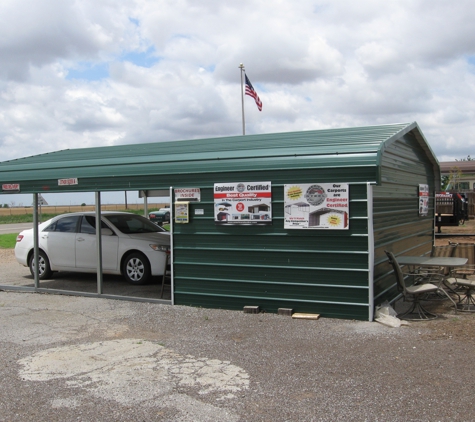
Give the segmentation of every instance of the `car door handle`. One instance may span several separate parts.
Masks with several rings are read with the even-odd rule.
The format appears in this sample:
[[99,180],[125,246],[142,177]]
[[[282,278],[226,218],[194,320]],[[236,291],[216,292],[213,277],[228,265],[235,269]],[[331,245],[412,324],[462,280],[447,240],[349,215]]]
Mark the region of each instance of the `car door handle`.
[[77,238],[77,241],[80,242],[84,241],[86,239],[82,238]]

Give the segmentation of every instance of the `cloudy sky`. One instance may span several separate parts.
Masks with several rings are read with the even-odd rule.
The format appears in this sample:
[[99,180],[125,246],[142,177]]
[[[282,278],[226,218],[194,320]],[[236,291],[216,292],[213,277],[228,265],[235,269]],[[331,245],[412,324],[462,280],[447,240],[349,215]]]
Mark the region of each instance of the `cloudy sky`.
[[475,8],[472,0],[245,0],[238,1],[211,0],[1,0],[0,10],[0,161],[63,149],[237,135],[242,133],[239,63],[244,63],[247,73],[264,105],[260,113],[251,97],[245,97],[246,133],[251,134],[384,124],[417,121],[440,162],[475,156]]

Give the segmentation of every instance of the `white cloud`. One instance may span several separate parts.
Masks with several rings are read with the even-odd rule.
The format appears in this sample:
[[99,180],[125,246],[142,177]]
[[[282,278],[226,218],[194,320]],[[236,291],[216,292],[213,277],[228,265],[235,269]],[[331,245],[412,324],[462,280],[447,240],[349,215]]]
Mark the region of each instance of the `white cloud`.
[[458,158],[474,155],[475,81],[473,59],[475,55],[475,10],[471,1],[411,0],[384,2],[377,0],[301,0],[246,0],[236,3],[211,0],[196,2],[189,0],[132,0],[125,2],[110,0],[37,0],[5,0],[0,5],[3,22],[0,32],[0,153],[3,160],[68,148],[234,135],[241,134],[240,62],[244,63],[249,76],[263,102],[263,111],[259,112],[251,98],[245,97],[247,133],[263,133],[347,126],[417,121],[439,159]]

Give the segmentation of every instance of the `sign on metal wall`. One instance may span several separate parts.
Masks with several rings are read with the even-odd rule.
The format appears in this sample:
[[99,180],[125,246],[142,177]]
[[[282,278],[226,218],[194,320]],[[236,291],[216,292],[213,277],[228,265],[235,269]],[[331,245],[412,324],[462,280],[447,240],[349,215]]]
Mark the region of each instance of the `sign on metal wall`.
[[238,183],[218,183],[214,184],[214,215],[216,224],[272,224],[272,209],[271,202],[272,198],[271,189],[271,182],[243,182]]
[[349,188],[348,184],[325,183],[314,183],[312,184],[290,184],[284,186],[284,203],[285,211],[284,228],[289,229],[349,229]]
[[174,190],[175,200],[178,201],[188,201],[199,202],[201,199],[201,189],[199,188],[175,188]]
[[2,191],[8,193],[12,193],[19,192],[20,190],[20,184],[16,183],[12,183],[10,184],[2,184]]
[[426,216],[428,215],[429,203],[429,186],[426,184],[419,184],[419,215],[422,216]]

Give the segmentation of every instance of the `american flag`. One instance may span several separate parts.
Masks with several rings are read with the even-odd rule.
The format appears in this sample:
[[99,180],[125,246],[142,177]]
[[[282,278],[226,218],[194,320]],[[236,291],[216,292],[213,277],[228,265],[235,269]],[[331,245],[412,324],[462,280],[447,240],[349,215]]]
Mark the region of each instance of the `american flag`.
[[253,97],[260,112],[261,110],[262,112],[262,103],[257,93],[254,89],[247,75],[245,75],[245,94],[250,96]]

